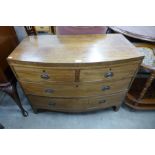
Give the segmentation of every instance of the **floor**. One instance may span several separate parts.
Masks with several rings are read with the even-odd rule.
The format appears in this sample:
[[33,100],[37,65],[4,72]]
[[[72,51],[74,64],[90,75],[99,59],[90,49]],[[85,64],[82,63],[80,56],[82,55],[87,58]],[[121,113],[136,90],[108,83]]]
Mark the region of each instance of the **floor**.
[[110,129],[127,128],[133,128],[137,129],[144,128],[155,128],[155,111],[131,111],[131,109],[124,105],[122,106],[118,112],[114,112],[111,108],[105,110],[101,110],[96,112],[83,113],[77,114],[66,113],[52,112],[41,112],[37,114],[33,113],[31,108],[27,99],[24,95],[20,87],[18,85],[18,91],[23,105],[26,110],[28,111],[29,115],[28,117],[23,117],[20,112],[20,111],[12,99],[3,93],[1,91],[0,98],[0,123],[1,123],[6,127],[4,128],[13,129],[17,129],[19,128],[24,129],[33,128],[38,129],[43,128],[48,129],[46,128],[65,129],[74,129],[76,128],[81,129],[88,128],[86,129],[94,128],[99,129],[106,128]]

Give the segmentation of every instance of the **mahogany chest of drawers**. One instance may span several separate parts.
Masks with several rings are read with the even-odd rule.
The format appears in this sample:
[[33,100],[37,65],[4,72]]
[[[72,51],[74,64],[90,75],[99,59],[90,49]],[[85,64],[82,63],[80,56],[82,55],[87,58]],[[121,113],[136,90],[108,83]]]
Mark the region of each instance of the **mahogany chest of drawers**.
[[67,112],[82,112],[113,107],[117,111],[123,101],[128,90],[142,61],[143,57],[132,44],[121,35],[119,34],[109,34],[107,35],[62,35],[58,36],[54,35],[50,35],[30,36],[24,39],[8,58],[8,61],[14,73],[28,98],[35,113],[39,109],[44,109]]

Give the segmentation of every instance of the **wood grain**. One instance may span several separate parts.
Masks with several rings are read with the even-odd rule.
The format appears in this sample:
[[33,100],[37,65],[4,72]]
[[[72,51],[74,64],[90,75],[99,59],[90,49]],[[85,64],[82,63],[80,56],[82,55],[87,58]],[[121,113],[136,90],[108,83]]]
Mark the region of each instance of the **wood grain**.
[[75,35],[77,36],[71,35],[60,36],[52,35],[47,35],[29,36],[22,41],[21,43],[8,58],[8,62],[12,62],[33,63],[39,63],[55,65],[76,66],[81,66],[86,63],[88,65],[92,63],[101,63],[117,61],[126,60],[126,59],[137,60],[144,58],[137,49],[126,39],[122,35],[118,34],[110,34],[108,35]]
[[54,98],[42,97],[38,96],[28,95],[28,97],[30,101],[35,107],[37,109],[47,109],[60,111],[71,112],[82,112],[94,110],[101,109],[117,105],[121,104],[120,103],[120,99],[121,101],[125,93],[120,93],[116,95],[106,96],[98,96],[94,98],[78,98],[74,99],[70,98]]
[[[49,81],[55,82],[53,81],[59,82],[60,80],[60,82],[64,81],[68,82],[67,81],[73,82],[75,79],[75,70],[71,69],[55,69],[42,67],[38,68],[36,66],[30,67],[14,66],[15,71],[16,70],[18,78],[20,78],[18,79],[24,81],[41,82],[51,82]],[[45,78],[43,77],[43,75],[47,75],[49,77]],[[34,69],[35,67],[35,71]]]
[[[132,77],[135,71],[135,69],[138,69],[140,61],[134,61],[131,63],[122,63],[115,65],[101,65],[98,67],[93,67],[89,68],[85,67],[79,69],[75,68],[68,68],[62,67],[64,68],[55,67],[57,68],[51,67],[39,67],[36,65],[31,66],[27,65],[23,66],[24,65],[13,65],[14,70],[16,70],[17,75],[20,81],[37,82],[83,82],[103,81],[108,81],[117,80],[128,77]],[[104,76],[109,72],[110,72],[114,73],[112,77],[108,77]],[[42,75],[44,75],[45,73],[48,77],[47,78],[43,78]],[[128,67],[128,70],[125,68]],[[35,71],[34,69],[35,67]]]
[[[26,94],[31,94],[40,96],[57,97],[84,97],[109,94],[116,93],[122,91],[122,90],[125,91],[128,89],[129,83],[131,79],[132,78],[128,78],[128,79],[121,80],[119,81],[109,82],[103,83],[105,82],[99,82],[83,83],[67,84],[45,83],[41,84],[37,83],[33,83],[23,82],[21,83],[23,88],[24,88]],[[105,88],[108,87],[110,88]]]
[[74,35],[56,36],[45,35],[26,37],[7,59],[16,76],[29,99],[34,110],[37,109],[47,109],[59,111],[75,112],[90,111],[92,110],[115,106],[117,110],[123,100],[131,82],[131,79],[134,79],[136,73],[143,58],[143,57],[135,47],[121,35],[115,34],[111,35],[80,35],[72,36]]

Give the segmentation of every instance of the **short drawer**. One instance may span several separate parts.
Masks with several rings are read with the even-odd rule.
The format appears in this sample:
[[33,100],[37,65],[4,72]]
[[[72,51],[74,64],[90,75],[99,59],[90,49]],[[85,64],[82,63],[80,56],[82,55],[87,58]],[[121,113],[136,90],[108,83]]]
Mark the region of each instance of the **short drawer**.
[[81,69],[80,74],[80,80],[81,82],[96,81],[102,81],[100,80],[107,81],[116,80],[129,77],[132,77],[137,69],[138,69],[138,64],[127,64],[125,65],[117,66],[113,66],[105,67],[98,69],[99,68],[95,69]]
[[61,98],[54,98],[44,97],[29,95],[28,97],[33,107],[37,108],[38,109],[45,109],[62,111],[75,112],[89,111],[91,110],[105,108],[113,106],[116,106],[121,104],[123,99],[124,99],[124,93],[117,93],[119,94],[108,96],[103,96],[88,98],[78,98],[74,99],[70,98],[65,99]]
[[43,67],[39,68],[16,66],[14,66],[14,69],[19,80],[31,82],[51,82],[49,81],[56,82],[74,82],[75,78],[75,70],[71,69],[70,70],[68,69],[57,69],[47,68]]
[[56,83],[50,84],[52,83],[46,84],[33,83],[23,82],[21,83],[23,88],[24,88],[26,94],[30,94],[42,96],[57,97],[82,97],[93,96],[110,94],[122,91],[122,90],[126,91],[127,88],[128,90],[129,83],[131,79],[129,77],[128,79],[124,79],[120,81],[108,82],[103,83],[103,82],[82,83],[78,84],[54,84]]

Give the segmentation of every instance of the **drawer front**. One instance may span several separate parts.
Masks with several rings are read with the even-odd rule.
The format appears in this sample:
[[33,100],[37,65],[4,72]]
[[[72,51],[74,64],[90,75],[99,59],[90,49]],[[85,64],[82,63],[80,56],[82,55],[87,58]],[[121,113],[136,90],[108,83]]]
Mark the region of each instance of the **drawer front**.
[[80,80],[81,82],[92,81],[102,81],[100,80],[106,81],[110,81],[124,78],[131,77],[133,76],[136,70],[137,68],[138,70],[138,64],[127,64],[123,66],[114,66],[98,69],[82,69],[80,72]]
[[45,32],[50,31],[50,27],[48,26],[35,26],[36,31],[47,31]]
[[86,83],[82,83],[78,85],[74,84],[62,84],[54,84],[48,83],[50,84],[44,84],[30,83],[22,82],[22,86],[24,89],[26,94],[30,94],[42,96],[57,97],[82,97],[93,96],[110,94],[122,91],[127,89],[130,81],[132,79],[124,79],[120,81],[110,82],[103,83],[103,82]]
[[110,107],[116,105],[120,105],[124,97],[124,93],[117,93],[119,94],[109,96],[99,97],[87,98],[83,99],[79,98],[73,99],[52,98],[46,97],[42,97],[30,95],[28,97],[30,101],[33,106],[33,107],[43,109],[48,109],[61,111],[76,112],[89,111],[91,110],[105,108]]
[[108,67],[108,66],[101,68],[102,67],[99,68],[79,69],[80,72],[78,74],[74,73],[76,72],[75,69],[57,69],[50,67],[41,67],[33,66],[35,67],[29,66],[18,66],[14,65],[13,67],[17,75],[18,79],[22,81],[35,82],[73,82],[77,79],[79,79],[78,81],[82,82],[86,82],[105,81],[109,81],[118,80],[120,79],[132,77],[137,69],[138,69],[138,63],[129,64],[127,63],[125,64],[120,66],[112,65]]
[[19,80],[33,82],[48,82],[52,81],[53,82],[74,82],[75,78],[75,70],[71,69],[70,70],[68,69],[54,69],[41,67],[41,68],[24,67],[18,66],[14,66],[14,69],[16,73]]

